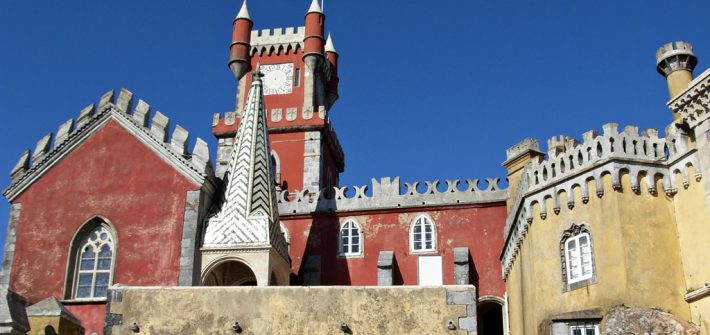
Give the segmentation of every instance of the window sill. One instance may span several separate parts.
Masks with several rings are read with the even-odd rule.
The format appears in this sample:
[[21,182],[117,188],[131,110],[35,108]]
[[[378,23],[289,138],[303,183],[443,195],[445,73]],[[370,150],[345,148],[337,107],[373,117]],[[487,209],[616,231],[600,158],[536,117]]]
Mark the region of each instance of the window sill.
[[339,259],[359,259],[364,258],[364,254],[338,254],[337,257]]
[[563,285],[562,292],[568,292],[572,291],[592,285],[596,284],[597,282],[596,276],[593,276],[590,278],[582,280],[569,284],[567,284]]
[[106,304],[107,302],[107,298],[93,298],[91,299],[71,299],[61,300],[61,303],[65,305],[81,305]]
[[410,250],[410,254],[415,255],[438,255],[438,254],[437,250]]

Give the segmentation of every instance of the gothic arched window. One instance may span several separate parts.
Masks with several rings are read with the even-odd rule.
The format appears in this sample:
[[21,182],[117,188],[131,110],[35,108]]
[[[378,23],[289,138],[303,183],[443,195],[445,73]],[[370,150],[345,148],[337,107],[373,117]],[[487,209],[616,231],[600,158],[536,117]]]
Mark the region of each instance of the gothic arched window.
[[585,224],[579,225],[573,224],[570,228],[564,231],[560,243],[560,249],[562,264],[562,273],[563,285],[565,285],[566,291],[578,288],[595,282],[595,273],[592,241],[590,232],[588,228]]
[[339,256],[356,256],[362,254],[362,232],[359,226],[355,220],[349,219],[342,224],[339,233]]
[[71,284],[67,286],[69,299],[106,299],[108,287],[112,284],[116,250],[115,236],[110,226],[102,220],[97,218],[90,221],[78,232],[72,244],[70,271]]
[[413,224],[410,231],[410,244],[412,252],[427,252],[436,250],[436,232],[435,227],[431,219],[424,215],[419,215],[416,219]]

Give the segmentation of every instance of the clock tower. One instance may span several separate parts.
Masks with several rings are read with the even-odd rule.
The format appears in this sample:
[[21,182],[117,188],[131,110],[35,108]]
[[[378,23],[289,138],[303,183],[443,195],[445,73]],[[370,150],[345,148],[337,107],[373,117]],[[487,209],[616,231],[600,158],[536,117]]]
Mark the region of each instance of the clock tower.
[[229,64],[238,82],[235,111],[223,115],[215,114],[212,129],[218,140],[217,175],[221,177],[226,169],[238,126],[242,116],[251,78],[250,70],[258,67],[263,76],[263,89],[272,158],[277,187],[290,192],[307,189],[314,191],[326,187],[338,185],[339,175],[344,169],[344,155],[328,116],[332,106],[338,98],[338,56],[331,37],[325,38],[325,16],[317,0],[313,0],[305,16],[305,26],[257,30],[252,31],[253,22],[250,16],[245,1],[234,22]]

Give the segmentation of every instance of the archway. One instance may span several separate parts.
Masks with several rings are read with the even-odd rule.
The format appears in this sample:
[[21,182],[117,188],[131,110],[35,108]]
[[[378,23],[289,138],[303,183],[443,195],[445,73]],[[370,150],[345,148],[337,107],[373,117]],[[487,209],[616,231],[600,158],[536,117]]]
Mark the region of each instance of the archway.
[[255,275],[249,266],[242,262],[235,260],[228,260],[220,263],[215,266],[205,274],[203,281],[203,286],[257,286],[257,280]]
[[504,335],[503,308],[502,303],[497,301],[497,299],[486,299],[479,302],[477,307],[478,325],[478,335]]

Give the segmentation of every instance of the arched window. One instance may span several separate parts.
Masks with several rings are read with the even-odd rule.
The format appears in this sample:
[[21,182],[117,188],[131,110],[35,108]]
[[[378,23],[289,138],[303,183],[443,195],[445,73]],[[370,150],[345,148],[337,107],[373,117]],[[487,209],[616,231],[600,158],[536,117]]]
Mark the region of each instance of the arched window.
[[420,215],[414,222],[410,231],[410,244],[412,252],[427,252],[436,250],[436,233],[434,225],[430,218],[424,215]]
[[560,247],[562,263],[562,278],[567,290],[578,288],[595,282],[595,275],[592,239],[589,230],[585,224],[579,225],[574,224],[564,232],[560,243]]
[[340,228],[339,237],[339,256],[356,256],[362,254],[362,232],[359,226],[355,220],[347,219]]
[[109,225],[102,220],[97,218],[90,221],[78,232],[72,244],[70,271],[71,285],[68,285],[69,299],[106,299],[108,287],[112,284],[114,263],[116,252],[115,236]]

